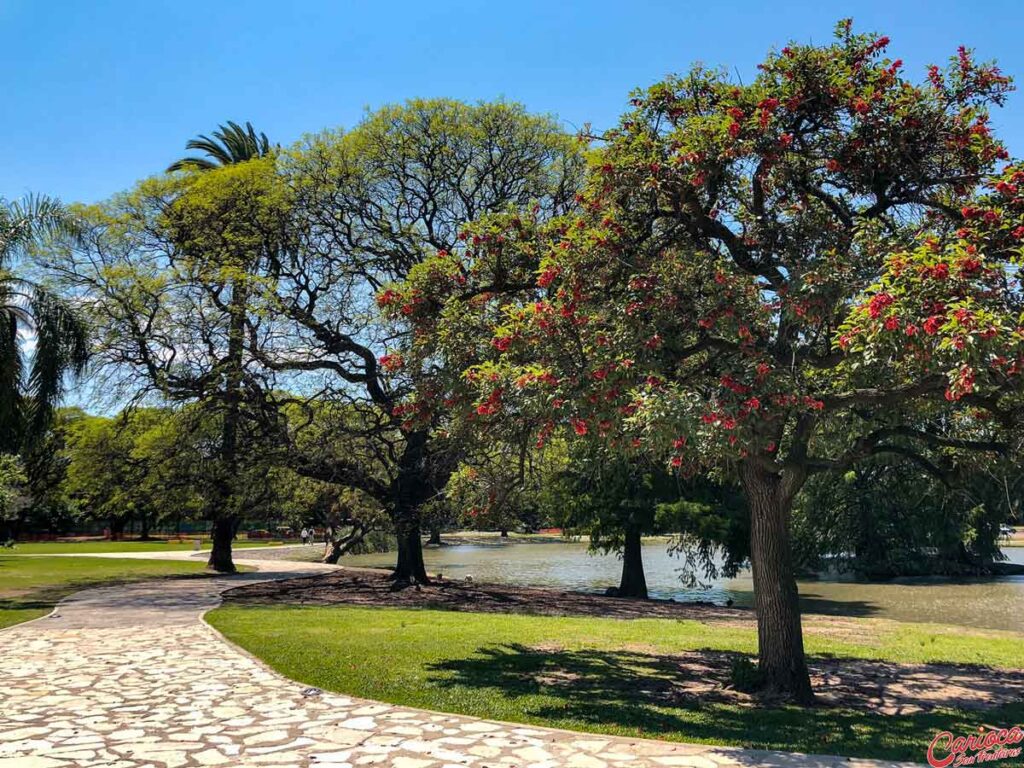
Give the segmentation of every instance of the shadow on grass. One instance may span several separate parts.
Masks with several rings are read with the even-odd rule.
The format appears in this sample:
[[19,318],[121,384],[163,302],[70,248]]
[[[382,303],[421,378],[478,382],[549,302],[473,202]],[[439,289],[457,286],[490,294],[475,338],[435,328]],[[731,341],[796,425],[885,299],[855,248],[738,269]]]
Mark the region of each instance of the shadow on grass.
[[0,598],[0,610],[33,610],[52,609],[55,600],[49,600],[37,595],[33,595],[24,599],[16,598]]
[[1010,725],[1024,717],[1024,704],[1019,703],[988,710],[982,715],[949,708],[900,716],[835,706],[804,708],[792,706],[764,706],[724,688],[732,662],[743,654],[703,650],[676,657],[626,651],[536,649],[514,643],[482,647],[472,657],[443,661],[429,667],[431,685],[479,697],[482,693],[515,700],[526,718],[556,726],[580,727],[684,741],[728,743],[756,748],[918,761],[936,731],[959,728],[965,732],[982,722]]

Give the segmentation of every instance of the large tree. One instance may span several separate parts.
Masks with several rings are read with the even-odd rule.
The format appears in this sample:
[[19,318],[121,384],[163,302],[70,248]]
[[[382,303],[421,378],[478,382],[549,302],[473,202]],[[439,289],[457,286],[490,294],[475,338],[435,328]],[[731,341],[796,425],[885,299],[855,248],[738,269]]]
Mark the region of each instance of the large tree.
[[159,402],[192,405],[193,424],[206,447],[211,445],[210,429],[216,427],[215,451],[202,453],[205,515],[212,523],[211,569],[233,572],[231,542],[242,519],[254,502],[251,482],[254,467],[268,458],[256,446],[266,447],[263,409],[270,408],[265,374],[247,353],[247,336],[265,333],[253,306],[280,248],[289,207],[287,191],[280,185],[273,156],[251,159],[201,171],[154,178],[104,204],[82,211],[90,226],[84,237],[54,252],[52,262],[92,318],[97,331],[97,354],[106,381],[120,388],[107,390],[138,399],[154,396]]
[[426,581],[420,538],[420,509],[442,490],[458,459],[457,441],[440,436],[442,410],[434,406],[437,372],[431,362],[414,367],[404,365],[400,351],[411,331],[404,319],[384,319],[374,295],[386,283],[403,279],[416,264],[435,251],[457,249],[460,229],[478,217],[510,206],[526,211],[535,205],[538,218],[561,214],[572,205],[583,166],[576,142],[550,117],[529,115],[521,106],[503,102],[473,105],[441,99],[417,100],[372,112],[352,132],[326,132],[309,138],[282,158],[282,172],[293,198],[289,248],[282,251],[266,293],[266,314],[275,320],[275,334],[271,339],[252,337],[251,354],[284,385],[311,393],[311,398],[334,404],[334,438],[323,441],[323,451],[296,452],[294,468],[308,476],[364,490],[390,512],[398,540],[397,579]]
[[[193,258],[207,262],[221,272],[214,281],[212,294],[228,316],[226,347],[218,366],[223,369],[223,383],[215,398],[221,421],[221,456],[223,468],[222,494],[216,503],[229,512],[214,516],[209,564],[214,570],[233,571],[231,543],[236,533],[242,510],[236,502],[241,495],[236,485],[241,469],[239,459],[239,435],[245,374],[244,339],[252,279],[267,256],[276,246],[277,226],[255,200],[242,199],[247,195],[258,196],[269,191],[265,188],[237,185],[239,197],[220,198],[215,195],[190,208],[187,200],[170,210],[170,221],[182,250],[191,251]],[[209,137],[204,135],[186,143],[187,149],[202,151],[203,156],[189,156],[172,163],[168,171],[211,172],[271,156],[274,150],[266,134],[256,132],[251,123],[242,126],[229,120]]]
[[65,427],[65,454],[68,459],[63,491],[78,507],[80,517],[105,522],[113,536],[120,537],[129,521],[135,520],[140,523],[142,538],[148,538],[149,530],[157,512],[147,482],[150,469],[145,457],[138,452],[137,447],[141,435],[168,416],[157,409],[139,409],[116,417],[88,416],[74,420]]
[[464,249],[438,255],[415,270],[407,286],[391,289],[390,304],[421,329],[413,360],[443,357],[452,370],[465,370],[442,394],[488,430],[533,419],[542,436],[560,427],[619,448],[656,454],[681,471],[712,466],[736,473],[751,514],[750,547],[759,635],[759,663],[767,688],[805,703],[813,698],[806,667],[788,521],[795,496],[812,473],[846,469],[865,457],[898,453],[941,475],[921,446],[998,452],[1016,425],[1015,400],[1019,387],[1021,294],[1016,275],[1024,228],[1020,168],[1000,165],[1008,154],[992,133],[987,108],[1002,101],[1010,81],[962,49],[945,70],[933,66],[922,84],[905,78],[900,61],[887,58],[888,38],[856,34],[843,22],[832,45],[790,45],[768,56],[750,81],[700,67],[636,93],[631,111],[608,133],[592,167],[580,214],[545,223],[515,212],[470,227]]

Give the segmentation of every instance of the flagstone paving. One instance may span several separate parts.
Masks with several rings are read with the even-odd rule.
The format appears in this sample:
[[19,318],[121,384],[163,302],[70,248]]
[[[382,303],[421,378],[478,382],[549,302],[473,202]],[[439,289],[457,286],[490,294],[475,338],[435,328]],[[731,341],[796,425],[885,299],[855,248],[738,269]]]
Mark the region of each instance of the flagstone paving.
[[[322,692],[283,678],[229,643],[200,619],[203,613],[218,604],[221,591],[247,581],[294,577],[330,567],[316,564],[238,560],[260,571],[227,577],[154,581],[88,590],[61,602],[53,616],[0,631],[0,768],[47,768],[99,766],[106,768],[171,768],[199,766],[314,766],[320,768],[387,766],[398,768],[644,768],[751,766],[783,768],[873,768],[903,764],[615,738],[508,724],[406,708]],[[189,553],[164,553],[160,557],[182,557]]]

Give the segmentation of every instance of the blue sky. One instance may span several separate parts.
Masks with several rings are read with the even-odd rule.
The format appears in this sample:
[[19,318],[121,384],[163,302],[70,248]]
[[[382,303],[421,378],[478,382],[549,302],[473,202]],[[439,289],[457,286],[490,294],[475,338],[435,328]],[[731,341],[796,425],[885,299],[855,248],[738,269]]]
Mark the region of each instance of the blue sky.
[[[470,100],[504,97],[524,102],[531,110],[557,113],[571,129],[589,121],[598,129],[612,124],[625,106],[629,91],[697,61],[731,67],[748,79],[766,50],[792,40],[826,42],[837,18],[852,15],[858,28],[886,33],[894,40],[889,52],[920,72],[927,63],[944,61],[962,43],[976,48],[982,59],[994,58],[1024,86],[1024,49],[1020,37],[1024,8],[1019,0],[831,3],[712,2],[590,1],[445,2],[289,0],[233,2],[76,0],[0,0],[0,69],[4,74],[0,128],[0,196],[11,198],[32,190],[80,201],[99,200],[160,169],[181,154],[185,140],[228,119],[252,121],[275,141],[288,144],[306,132],[356,123],[365,108],[418,96],[447,96]],[[1024,96],[1021,92],[993,120],[1015,155],[1024,155]]]

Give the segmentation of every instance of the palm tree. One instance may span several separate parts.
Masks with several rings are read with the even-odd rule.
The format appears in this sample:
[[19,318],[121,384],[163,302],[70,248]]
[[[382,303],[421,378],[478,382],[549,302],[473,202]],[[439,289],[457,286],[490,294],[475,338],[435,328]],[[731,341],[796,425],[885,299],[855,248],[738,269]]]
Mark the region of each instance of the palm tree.
[[[80,237],[81,224],[59,201],[45,196],[29,196],[20,201],[9,202],[0,199],[0,452],[14,453],[27,441],[41,434],[63,392],[67,374],[81,375],[88,359],[88,336],[85,323],[70,304],[46,288],[14,273],[16,263],[32,245],[49,236]],[[28,353],[24,335],[34,338],[34,349]]]
[[229,165],[269,155],[274,150],[264,132],[257,134],[251,123],[247,122],[244,128],[233,121],[229,121],[213,132],[213,138],[203,135],[187,142],[186,149],[203,151],[208,157],[185,157],[171,164],[168,168],[168,172],[183,170],[211,170],[221,166]]

